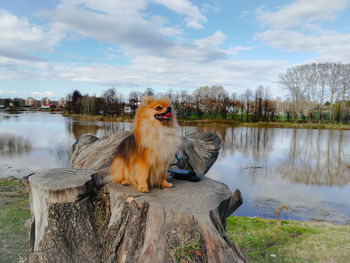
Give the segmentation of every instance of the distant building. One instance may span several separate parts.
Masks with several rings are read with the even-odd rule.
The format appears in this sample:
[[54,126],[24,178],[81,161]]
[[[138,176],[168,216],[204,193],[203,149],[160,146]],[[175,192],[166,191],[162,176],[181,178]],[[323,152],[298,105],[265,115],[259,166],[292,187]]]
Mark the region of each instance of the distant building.
[[64,98],[60,98],[57,102],[57,107],[60,108],[62,107],[63,109],[66,105],[66,100]]
[[45,97],[41,99],[41,106],[50,104],[50,100],[46,97]]
[[40,105],[40,109],[48,109],[52,108],[53,105],[51,104],[45,104],[41,106]]
[[133,114],[135,114],[136,109],[141,102],[135,99],[130,99],[129,103],[124,106],[124,113]]
[[32,97],[28,97],[25,102],[25,106],[31,106],[32,107],[36,105],[36,100]]

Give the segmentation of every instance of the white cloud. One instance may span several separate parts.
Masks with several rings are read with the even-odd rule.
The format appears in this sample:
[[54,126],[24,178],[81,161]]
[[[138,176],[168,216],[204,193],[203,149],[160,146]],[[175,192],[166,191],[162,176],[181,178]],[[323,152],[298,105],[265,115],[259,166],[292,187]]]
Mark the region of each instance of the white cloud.
[[326,30],[316,33],[307,35],[300,32],[288,30],[284,30],[269,30],[264,32],[258,33],[255,36],[256,38],[265,42],[270,46],[276,48],[280,48],[287,51],[314,51],[318,53],[320,57],[324,58],[325,60],[342,61],[350,61],[350,34],[342,34],[332,31],[326,31]]
[[[225,50],[219,48],[226,40],[225,34],[219,31],[207,37],[199,39],[180,39],[182,32],[180,27],[168,25],[166,19],[158,16],[150,16],[146,9],[147,1],[125,1],[63,0],[55,8],[40,11],[38,15],[50,22],[50,29],[46,30],[45,26],[38,27],[40,34],[34,34],[39,40],[47,32],[60,36],[51,43],[42,46],[44,51],[55,45],[63,35],[84,38],[90,38],[103,43],[110,43],[104,54],[110,57],[115,57],[121,54],[129,58],[130,65],[125,66],[104,64],[100,63],[79,65],[46,61],[28,61],[14,57],[0,57],[0,79],[64,80],[119,87],[171,87],[176,90],[186,90],[190,91],[202,85],[211,85],[218,84],[222,85],[230,92],[240,92],[247,88],[253,88],[259,85],[269,85],[273,89],[277,74],[285,70],[285,63],[276,61],[239,61],[231,60],[228,55],[235,54],[239,51],[253,47],[231,47]],[[199,9],[186,1],[161,1],[169,8],[202,26],[206,19],[200,12],[190,14],[188,10],[194,10]],[[32,29],[35,25],[30,25],[28,21],[22,20],[26,22],[26,29]],[[27,50],[27,56],[32,51],[41,51],[33,48]],[[38,97],[55,95],[37,93]]]
[[[72,64],[41,62],[30,63],[25,61],[12,59],[7,59],[5,64],[10,65],[3,74],[4,70],[0,70],[0,79],[22,79],[23,77],[28,79],[55,80],[64,80],[97,84],[102,85],[128,88],[145,87],[149,86],[154,88],[159,87],[170,87],[176,90],[187,90],[190,92],[199,86],[219,84],[224,86],[230,92],[241,92],[247,88],[252,88],[262,85],[266,85],[271,86],[271,91],[274,92],[276,77],[280,73],[285,70],[285,63],[276,61],[238,61],[223,59],[219,59],[202,63],[179,59],[171,59],[152,56],[136,56],[131,59],[131,65],[125,66],[102,64],[92,64],[85,66],[77,66]],[[0,66],[4,62],[0,61]]]
[[195,39],[195,44],[200,47],[217,46],[221,45],[224,41],[226,38],[225,34],[224,34],[220,31],[216,31],[214,34],[208,37],[196,40]]
[[245,47],[241,46],[237,46],[235,47],[231,47],[224,51],[229,55],[236,55],[239,51],[250,50],[256,47],[252,46],[249,46]]
[[186,16],[185,20],[187,24],[187,26],[196,29],[202,29],[203,27],[202,23],[207,22],[207,21],[206,17],[202,14],[198,8],[198,7],[192,5],[192,3],[186,0],[152,0],[155,2],[163,5],[175,12]]
[[303,25],[306,23],[320,22],[331,19],[335,17],[337,12],[344,10],[350,4],[349,0],[335,0],[331,1],[327,0],[320,0],[316,1],[312,0],[298,0],[290,4],[285,6],[281,8],[275,12],[269,11],[265,11],[263,7],[257,8],[257,19],[263,24],[275,28],[289,28]]
[[211,1],[211,3],[203,3],[200,9],[203,13],[218,13],[223,9],[218,5],[220,4],[216,1]]
[[[43,10],[38,14],[42,17],[47,19],[57,27],[69,31],[76,32],[84,37],[89,37],[99,41],[116,44],[123,48],[133,51],[138,51],[146,49],[152,49],[162,48],[170,43],[158,33],[162,26],[160,20],[144,19],[141,13],[138,12],[138,9],[133,9],[134,6],[133,1],[121,1],[123,8],[118,8],[118,2],[108,1],[68,1],[58,5],[54,10]],[[110,2],[115,3],[111,6]],[[130,2],[130,6],[126,5]],[[109,10],[106,6],[110,6]]]
[[12,91],[0,90],[0,95],[5,96],[12,96],[18,93],[14,91]]
[[182,34],[183,33],[181,29],[174,27],[165,27],[161,28],[160,32],[165,35],[170,36],[178,36]]
[[[226,53],[214,47],[204,46],[199,47],[189,41],[178,39],[174,40],[166,36],[179,36],[182,32],[178,27],[164,27],[165,20],[158,16],[153,16],[148,19],[142,12],[145,5],[139,4],[137,9],[130,8],[123,1],[125,9],[118,8],[114,8],[118,4],[108,9],[103,3],[108,0],[97,3],[91,0],[77,1],[65,1],[59,5],[55,9],[47,10],[43,10],[38,14],[53,23],[53,27],[70,32],[75,32],[84,37],[88,37],[103,42],[114,44],[120,48],[128,56],[133,56],[141,54],[172,59],[181,59],[197,61],[204,61],[220,59],[225,56]],[[206,41],[219,41],[224,35],[220,32],[215,33],[217,34]],[[171,6],[180,12],[180,7],[177,8],[168,2],[163,3]],[[177,2],[175,1],[180,6],[184,3],[188,3],[183,1]]]
[[30,54],[30,52],[37,51],[47,51],[57,44],[62,36],[59,32],[55,32],[48,28],[43,28],[45,27],[30,24],[26,19],[21,19],[4,10],[0,10],[0,33],[1,37],[0,46],[0,56],[28,60],[43,60],[40,58]]
[[46,91],[42,92],[32,92],[31,95],[32,97],[37,98],[41,98],[45,97],[52,98],[56,97],[56,96],[53,92],[49,91]]
[[267,26],[267,30],[254,34],[254,39],[263,41],[269,46],[273,48],[279,48],[285,51],[293,52],[298,51],[307,51],[316,52],[318,55],[316,59],[320,60],[345,61],[350,61],[350,34],[344,34],[322,28],[323,23],[327,20],[334,19],[344,10],[350,6],[350,0],[338,0],[332,1],[322,0],[318,1],[308,0],[298,0],[290,4],[280,8],[276,11],[267,11],[262,6],[256,12],[258,21],[264,26]]

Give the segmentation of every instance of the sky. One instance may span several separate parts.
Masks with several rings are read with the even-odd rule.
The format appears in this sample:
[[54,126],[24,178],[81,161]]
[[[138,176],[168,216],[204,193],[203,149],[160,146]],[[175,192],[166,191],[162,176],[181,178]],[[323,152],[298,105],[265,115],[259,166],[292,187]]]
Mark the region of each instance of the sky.
[[271,1],[251,0],[247,1],[217,0],[128,0],[0,0],[0,98],[9,97],[28,97],[57,99],[66,96],[77,88],[82,94],[101,95],[106,90],[113,87],[127,98],[129,93],[133,91],[143,92],[148,88],[164,93],[171,89],[177,93],[184,90],[190,93],[203,85],[221,85],[230,93],[242,94],[248,88],[253,90],[262,85],[269,88],[272,96],[286,97],[287,93],[278,82],[278,75],[284,72],[289,67],[305,63],[330,61],[346,63],[350,61],[350,0],[301,0],[293,1],[287,0]]

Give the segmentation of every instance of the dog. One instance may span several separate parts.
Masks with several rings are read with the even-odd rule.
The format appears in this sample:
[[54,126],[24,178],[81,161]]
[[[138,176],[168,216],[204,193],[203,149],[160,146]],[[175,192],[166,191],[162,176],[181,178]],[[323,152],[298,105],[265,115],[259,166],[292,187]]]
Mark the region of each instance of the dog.
[[177,151],[180,144],[180,137],[178,134],[178,125],[175,116],[171,107],[170,99],[166,97],[159,99],[155,99],[148,96],[143,96],[136,112],[133,127],[133,133],[122,141],[117,148],[115,156],[110,167],[110,175],[113,182],[125,185],[132,185],[137,187],[139,192],[149,192],[149,188],[155,186],[163,188],[167,188],[172,187],[172,184],[168,183],[166,179],[167,170]]

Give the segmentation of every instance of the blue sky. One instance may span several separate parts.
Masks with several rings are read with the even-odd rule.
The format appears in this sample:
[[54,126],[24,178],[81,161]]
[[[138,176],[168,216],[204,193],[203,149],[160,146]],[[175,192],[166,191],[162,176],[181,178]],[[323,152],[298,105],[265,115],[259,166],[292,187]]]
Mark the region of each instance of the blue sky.
[[0,8],[0,97],[27,97],[32,96],[39,98],[46,96],[52,99],[64,97],[76,88],[84,93],[100,95],[108,88],[113,87],[126,98],[131,91],[143,91],[149,87],[158,92],[185,90],[190,93],[200,86],[220,84],[230,93],[240,94],[247,88],[254,89],[260,85],[269,86],[272,97],[279,96],[283,97],[288,94],[278,85],[278,75],[291,66],[304,63],[330,61],[347,63],[350,59],[350,0],[238,1],[138,0],[1,0]]

